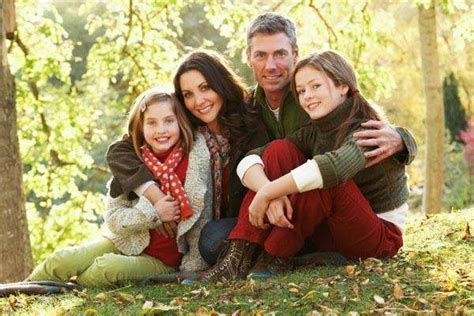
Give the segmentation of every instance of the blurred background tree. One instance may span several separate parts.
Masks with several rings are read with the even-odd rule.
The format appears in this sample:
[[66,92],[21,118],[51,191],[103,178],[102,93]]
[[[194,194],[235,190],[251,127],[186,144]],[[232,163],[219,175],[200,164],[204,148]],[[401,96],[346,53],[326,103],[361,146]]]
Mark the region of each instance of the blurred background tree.
[[445,123],[449,137],[451,142],[458,142],[462,141],[459,137],[461,131],[465,130],[467,127],[467,120],[466,111],[462,104],[460,100],[459,93],[459,84],[457,80],[454,75],[454,73],[450,72],[449,75],[444,78],[443,83],[443,97],[444,105]]
[[[321,1],[277,1],[155,0],[151,1],[119,0],[98,1],[86,0],[16,0],[18,29],[15,40],[8,42],[9,62],[17,84],[17,109],[24,187],[34,258],[36,262],[56,248],[71,244],[99,233],[103,212],[102,196],[106,191],[105,184],[110,176],[104,158],[107,146],[125,132],[126,114],[133,99],[142,91],[152,85],[170,85],[175,68],[182,56],[194,48],[210,48],[221,52],[230,59],[235,69],[250,85],[254,84],[250,69],[244,64],[245,32],[248,22],[260,12],[276,11],[292,18],[296,22],[301,56],[320,49],[337,49],[351,59],[358,72],[361,89],[370,99],[384,107],[391,122],[413,131],[420,147],[419,156],[409,168],[410,182],[414,192],[411,204],[415,210],[419,207],[423,185],[422,159],[425,149],[424,135],[425,125],[417,17],[417,5],[408,1],[361,0]],[[473,4],[463,0],[443,0],[438,17],[439,58],[440,72],[443,77],[453,73],[459,84],[459,98],[468,118],[472,117],[472,92],[474,80],[473,31],[474,27]],[[467,167],[463,154],[462,145],[452,152],[448,149],[445,161],[447,169],[444,190],[444,208],[465,207],[464,203],[474,203],[471,193],[453,188],[452,184]],[[456,195],[468,196],[456,205],[451,201],[461,201]]]

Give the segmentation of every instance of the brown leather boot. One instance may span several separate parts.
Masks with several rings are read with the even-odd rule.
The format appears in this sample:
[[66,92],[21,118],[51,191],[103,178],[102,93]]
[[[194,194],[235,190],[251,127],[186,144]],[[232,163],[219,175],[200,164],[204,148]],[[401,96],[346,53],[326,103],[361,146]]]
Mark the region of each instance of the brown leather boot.
[[256,274],[268,276],[275,274],[283,273],[291,270],[294,267],[290,258],[276,257],[272,256],[265,251],[262,251],[259,256],[258,256],[254,266],[250,269],[249,274],[254,275]]
[[254,253],[258,249],[258,245],[242,240],[233,239],[228,241],[228,246],[215,265],[203,273],[201,280],[204,281],[229,281],[233,279],[246,277],[252,265]]

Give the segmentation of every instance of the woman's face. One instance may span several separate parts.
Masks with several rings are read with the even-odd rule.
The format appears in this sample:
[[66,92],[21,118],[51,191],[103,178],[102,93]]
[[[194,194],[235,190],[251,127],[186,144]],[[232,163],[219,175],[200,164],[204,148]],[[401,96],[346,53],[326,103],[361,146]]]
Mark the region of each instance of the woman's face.
[[345,85],[336,86],[332,80],[324,73],[309,65],[301,68],[295,75],[295,81],[298,98],[300,103],[303,108],[313,120],[324,117],[330,113],[340,104],[344,102],[347,97],[348,87]]
[[197,118],[204,122],[212,132],[217,133],[219,132],[219,128],[217,120],[218,115],[223,105],[223,99],[215,91],[211,89],[207,81],[200,71],[195,70],[191,70],[184,73],[180,76],[179,81],[185,105],[188,110]]

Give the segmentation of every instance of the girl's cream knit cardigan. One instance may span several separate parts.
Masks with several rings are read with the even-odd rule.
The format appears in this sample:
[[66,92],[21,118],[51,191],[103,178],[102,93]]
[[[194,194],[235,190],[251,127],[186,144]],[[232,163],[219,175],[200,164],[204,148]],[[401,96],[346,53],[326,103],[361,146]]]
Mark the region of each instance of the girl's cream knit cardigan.
[[[207,264],[200,255],[198,247],[200,232],[204,225],[212,219],[212,181],[210,165],[210,154],[203,135],[198,133],[189,157],[188,168],[186,172],[186,179],[184,187],[190,204],[193,210],[193,215],[189,218],[179,222],[177,230],[177,240],[178,250],[184,255],[180,267],[181,271],[196,271],[208,268]],[[150,242],[149,230],[153,229],[162,224],[157,215],[156,211],[150,201],[143,196],[138,199],[130,201],[123,195],[113,199],[108,193],[106,201],[106,208],[105,221],[107,229],[104,236],[112,241],[117,248],[125,255],[140,255]]]

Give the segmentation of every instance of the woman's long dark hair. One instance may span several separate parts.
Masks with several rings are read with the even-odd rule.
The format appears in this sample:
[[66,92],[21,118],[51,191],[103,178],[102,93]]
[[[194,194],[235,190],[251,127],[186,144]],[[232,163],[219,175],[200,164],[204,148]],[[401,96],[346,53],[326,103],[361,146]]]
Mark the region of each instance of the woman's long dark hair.
[[[247,104],[249,95],[246,87],[241,80],[232,70],[224,58],[216,52],[209,50],[198,50],[191,53],[182,61],[177,70],[173,80],[176,96],[182,104],[185,104],[184,98],[180,84],[180,77],[185,73],[192,70],[199,71],[206,80],[210,88],[216,92],[223,100],[223,104],[221,109],[218,114],[217,119],[222,135],[227,138],[231,146],[236,146],[236,148],[246,148],[245,145],[251,135],[249,132],[256,117],[255,113],[250,113]],[[195,127],[205,125],[202,121],[195,117],[187,108],[186,112],[190,120]]]
[[296,73],[304,67],[309,66],[326,74],[334,83],[336,87],[347,84],[348,88],[347,98],[352,97],[353,101],[351,112],[347,118],[340,127],[336,137],[335,149],[341,145],[351,128],[362,119],[384,120],[385,116],[382,110],[378,107],[369,103],[361,93],[358,88],[356,75],[354,69],[346,59],[338,53],[334,51],[329,50],[318,53],[314,53],[299,61],[295,67],[291,82],[291,88],[296,99],[298,99],[298,95],[296,91],[295,77]]

